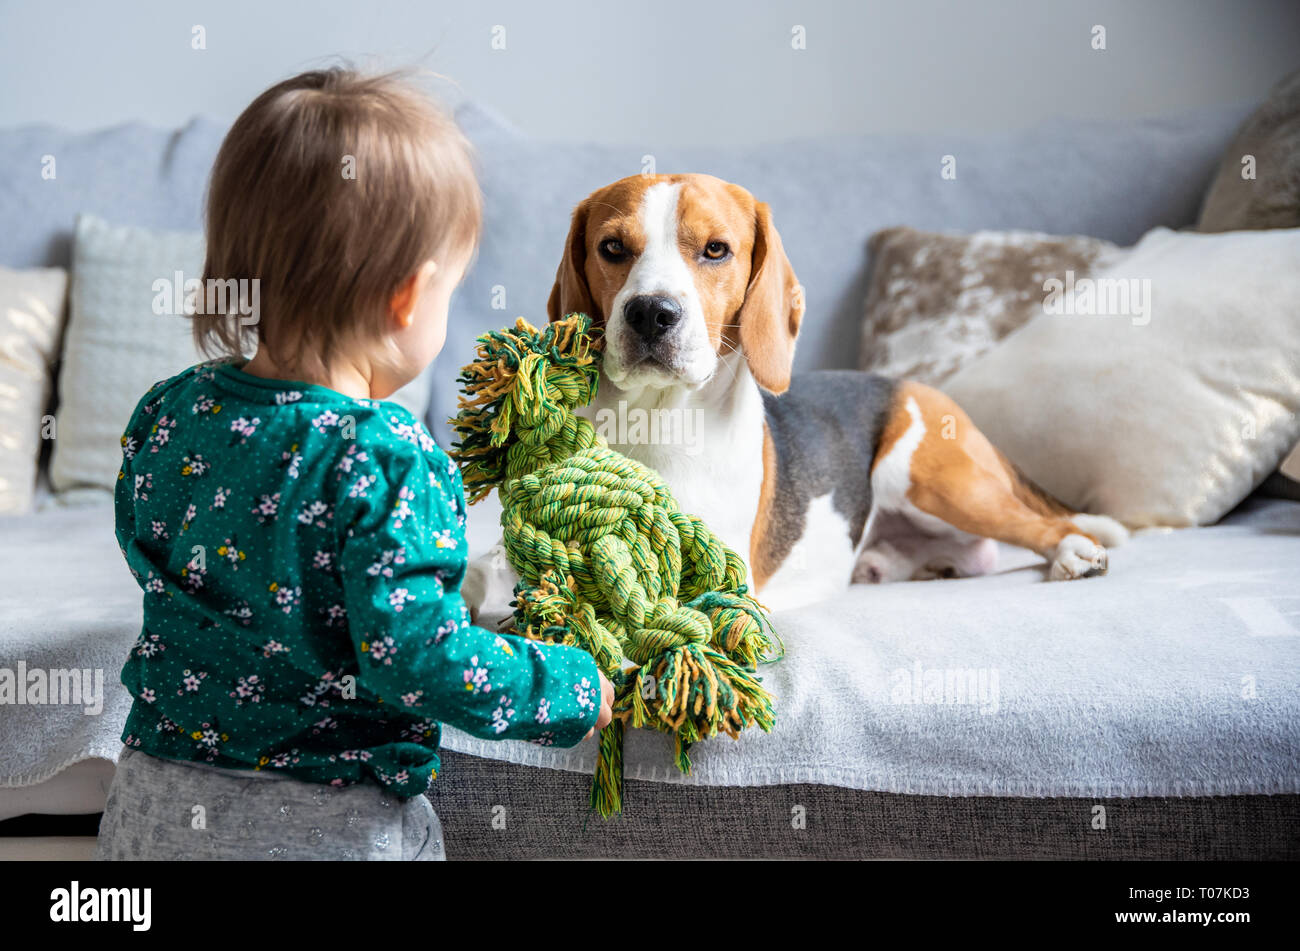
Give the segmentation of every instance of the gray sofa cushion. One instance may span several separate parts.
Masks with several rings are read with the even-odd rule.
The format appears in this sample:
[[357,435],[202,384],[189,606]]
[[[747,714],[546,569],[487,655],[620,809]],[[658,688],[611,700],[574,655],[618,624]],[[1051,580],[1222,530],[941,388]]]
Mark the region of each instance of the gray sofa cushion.
[[[901,224],[929,230],[1030,229],[1057,234],[1085,234],[1128,245],[1157,223],[1177,228],[1191,222],[1225,144],[1250,107],[1243,104],[1164,119],[1046,123],[1021,132],[984,136],[858,136],[738,148],[651,149],[656,172],[708,172],[744,185],[770,206],[806,295],[808,310],[796,358],[799,368],[853,367],[868,273],[863,257],[868,237],[878,229]],[[136,122],[85,134],[39,125],[0,130],[0,221],[21,224],[0,230],[0,266],[69,266],[71,237],[77,214],[89,212],[117,224],[176,230],[200,228],[208,173],[227,126],[198,118],[179,130],[158,130]],[[541,321],[573,207],[598,186],[645,169],[647,148],[544,143],[523,136],[485,109],[466,103],[456,116],[477,147],[486,205],[486,232],[480,255],[455,299],[447,346],[433,368],[434,398],[429,420],[436,436],[446,442],[445,417],[454,413],[457,369],[471,358],[473,337],[523,315]],[[940,175],[944,155],[955,157],[956,179]],[[53,156],[55,178],[42,179],[43,157]]]
[[[0,263],[10,267],[70,266],[73,231],[78,214],[96,215],[115,224],[141,226],[170,230],[196,230],[202,227],[202,207],[209,172],[226,127],[209,119],[195,119],[179,130],[163,130],[134,122],[92,132],[78,133],[43,124],[0,130],[0,219],[9,225],[0,231]],[[45,155],[53,158],[54,178],[42,178]]]

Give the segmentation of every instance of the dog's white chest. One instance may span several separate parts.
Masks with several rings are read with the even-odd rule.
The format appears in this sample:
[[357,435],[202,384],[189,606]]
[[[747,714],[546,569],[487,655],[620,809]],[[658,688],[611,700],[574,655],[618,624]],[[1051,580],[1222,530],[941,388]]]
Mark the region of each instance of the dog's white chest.
[[681,510],[700,517],[720,539],[749,562],[751,536],[762,490],[763,405],[761,395],[742,362],[723,365],[714,381],[698,389],[622,391],[613,387],[603,388],[596,401],[581,411],[613,448],[655,470],[667,482]]

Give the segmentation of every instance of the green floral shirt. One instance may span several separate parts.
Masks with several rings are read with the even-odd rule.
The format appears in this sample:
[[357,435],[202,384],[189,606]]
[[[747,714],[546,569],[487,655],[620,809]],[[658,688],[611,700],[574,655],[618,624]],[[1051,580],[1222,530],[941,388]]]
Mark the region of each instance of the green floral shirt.
[[124,460],[116,488],[116,535],[128,564],[144,592],[143,628],[120,677],[135,699],[122,740],[152,755],[237,769],[274,769],[310,782],[349,785],[371,777],[403,799],[424,792],[437,772],[441,720],[480,737],[574,746],[596,722],[600,699],[597,667],[589,655],[572,647],[546,645],[473,627],[458,589],[466,571],[465,502],[459,471],[414,416],[394,402],[354,399],[320,386],[254,377],[227,363],[199,365],[154,386],[139,403],[122,438]]

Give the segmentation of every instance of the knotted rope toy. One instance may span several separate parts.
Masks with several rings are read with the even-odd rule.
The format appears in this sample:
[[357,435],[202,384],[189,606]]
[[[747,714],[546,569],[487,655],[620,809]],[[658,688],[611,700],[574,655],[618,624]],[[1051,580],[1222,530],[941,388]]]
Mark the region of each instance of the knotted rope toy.
[[772,698],[761,686],[755,665],[773,660],[779,642],[762,606],[747,593],[745,563],[696,517],[682,512],[658,473],[610,448],[589,421],[573,412],[596,396],[603,336],[584,314],[572,314],[539,330],[520,317],[515,327],[479,336],[476,361],[462,369],[459,413],[450,421],[461,439],[453,448],[471,504],[497,489],[502,503],[502,528],[507,559],[521,579],[515,587],[513,631],[537,641],[577,646],[590,653],[616,688],[613,722],[602,732],[590,803],[605,818],[621,809],[624,725],[653,728],[673,735],[677,768],[690,772],[689,747],[721,732],[735,738],[750,724],[769,732],[775,721]]

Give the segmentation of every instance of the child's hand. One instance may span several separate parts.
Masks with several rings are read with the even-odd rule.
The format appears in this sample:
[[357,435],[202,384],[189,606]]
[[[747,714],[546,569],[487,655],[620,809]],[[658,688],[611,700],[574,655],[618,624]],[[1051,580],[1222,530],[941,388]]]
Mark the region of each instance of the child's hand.
[[585,739],[600,731],[612,721],[612,705],[614,698],[614,689],[612,684],[601,671],[600,675],[601,693],[601,704],[596,725],[586,734]]

